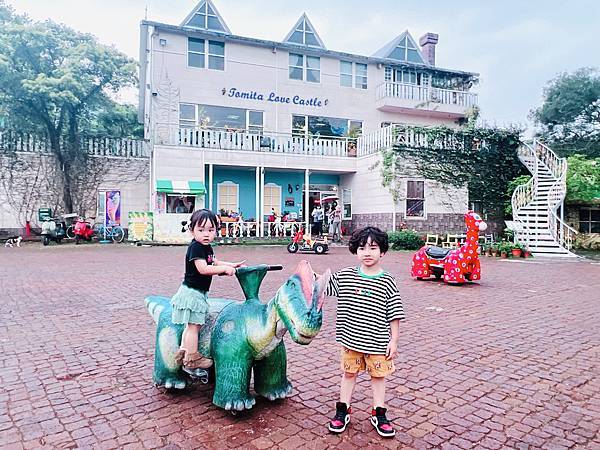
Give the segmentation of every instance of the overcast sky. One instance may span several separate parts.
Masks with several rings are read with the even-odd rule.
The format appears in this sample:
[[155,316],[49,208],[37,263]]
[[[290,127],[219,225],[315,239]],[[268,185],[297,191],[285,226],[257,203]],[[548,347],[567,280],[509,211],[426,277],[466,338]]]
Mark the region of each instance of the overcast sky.
[[[307,14],[328,49],[369,56],[407,28],[416,40],[427,31],[440,34],[436,57],[438,66],[480,73],[481,82],[477,89],[483,118],[490,124],[504,125],[515,124],[527,125],[529,111],[540,104],[544,84],[558,73],[586,66],[600,67],[600,47],[597,42],[600,25],[600,0],[464,0],[460,1],[340,0],[212,0],[232,32],[237,35],[281,41],[303,12]],[[97,36],[102,43],[111,44],[138,60],[139,21],[144,18],[147,9],[147,19],[178,25],[199,2],[188,0],[6,0],[20,13],[26,13],[34,20],[51,19]]]

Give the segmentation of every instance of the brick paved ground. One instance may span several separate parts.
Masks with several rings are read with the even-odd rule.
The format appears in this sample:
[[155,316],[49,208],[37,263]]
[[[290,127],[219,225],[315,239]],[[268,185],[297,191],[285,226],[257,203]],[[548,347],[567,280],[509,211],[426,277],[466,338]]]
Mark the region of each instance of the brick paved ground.
[[[202,386],[184,394],[170,394],[154,387],[151,378],[155,326],[142,304],[146,294],[174,294],[181,273],[184,247],[78,246],[69,245],[42,247],[37,244],[18,249],[0,249],[0,448],[254,448],[446,448],[600,448],[600,301],[600,265],[588,262],[506,262],[484,257],[482,285],[455,287],[411,280],[408,275],[410,253],[389,253],[385,265],[397,276],[409,319],[402,326],[398,370],[388,383],[390,415],[399,431],[395,441],[380,440],[368,422],[370,395],[367,377],[361,377],[356,393],[351,426],[343,436],[330,436],[325,428],[338,394],[337,348],[333,341],[334,301],[326,302],[324,329],[310,346],[299,346],[288,341],[289,375],[295,387],[291,398],[272,404],[260,400],[253,411],[237,418],[211,405],[211,386]],[[267,275],[263,292],[270,296],[301,257],[287,254],[283,248],[217,248],[219,258],[235,260],[243,256],[253,263],[283,263],[286,271]],[[328,256],[306,255],[317,271],[353,264],[354,258],[343,248],[334,248]],[[234,278],[220,278],[214,281],[214,294],[242,296]]]

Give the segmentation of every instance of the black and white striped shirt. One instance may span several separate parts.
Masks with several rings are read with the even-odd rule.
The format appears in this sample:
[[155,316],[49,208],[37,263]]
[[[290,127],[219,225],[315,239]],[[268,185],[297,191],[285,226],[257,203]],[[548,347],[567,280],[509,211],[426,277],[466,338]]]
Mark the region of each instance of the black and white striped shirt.
[[390,340],[390,327],[389,323],[393,320],[404,320],[405,316],[400,295],[397,288],[395,278],[387,272],[374,276],[370,276],[363,273],[356,267],[348,267],[332,274],[325,294],[338,297],[336,328],[336,341],[345,347],[360,352],[372,354],[385,354],[387,346]]

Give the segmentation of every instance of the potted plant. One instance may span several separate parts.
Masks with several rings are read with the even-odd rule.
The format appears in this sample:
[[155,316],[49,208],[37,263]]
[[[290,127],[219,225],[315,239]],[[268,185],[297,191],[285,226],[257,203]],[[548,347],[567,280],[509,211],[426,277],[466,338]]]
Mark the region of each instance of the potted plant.
[[346,134],[347,140],[347,155],[351,157],[357,157],[357,141],[358,137],[360,137],[362,129],[358,127],[351,127]]
[[528,258],[532,256],[532,252],[531,251],[528,247],[524,247],[523,250],[522,257],[524,258]]
[[505,259],[508,258],[508,254],[511,250],[513,246],[509,243],[505,241],[503,241],[499,246],[500,257]]
[[490,247],[491,256],[496,257],[498,256],[499,252],[499,246],[497,243],[493,243]]
[[511,250],[512,256],[517,258],[521,256],[523,248],[523,247],[519,242],[512,244]]

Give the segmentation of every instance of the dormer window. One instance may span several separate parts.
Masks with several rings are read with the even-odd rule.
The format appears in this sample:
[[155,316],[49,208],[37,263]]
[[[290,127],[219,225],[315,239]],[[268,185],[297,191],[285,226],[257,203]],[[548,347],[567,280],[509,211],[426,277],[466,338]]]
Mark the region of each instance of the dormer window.
[[205,0],[199,4],[198,8],[192,11],[184,21],[182,25],[184,26],[207,30],[229,33],[230,32],[220,15],[210,0]]

